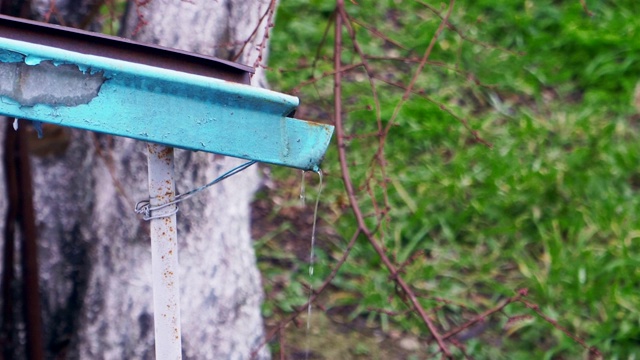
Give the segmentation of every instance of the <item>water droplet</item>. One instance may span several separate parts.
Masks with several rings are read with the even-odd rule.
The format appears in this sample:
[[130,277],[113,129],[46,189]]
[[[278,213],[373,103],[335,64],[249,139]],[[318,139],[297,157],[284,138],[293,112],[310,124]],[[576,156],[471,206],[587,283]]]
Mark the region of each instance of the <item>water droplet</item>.
[[[314,209],[313,221],[311,238],[309,262],[309,287],[308,302],[307,317],[306,340],[306,344],[305,359],[308,359],[309,351],[309,331],[311,323],[312,308],[311,303],[313,292],[312,278],[314,273],[315,250],[316,228],[319,204],[323,185],[323,177],[322,172],[319,168],[316,172],[319,176],[319,180],[317,194]],[[304,177],[303,179],[303,185],[304,183]]]

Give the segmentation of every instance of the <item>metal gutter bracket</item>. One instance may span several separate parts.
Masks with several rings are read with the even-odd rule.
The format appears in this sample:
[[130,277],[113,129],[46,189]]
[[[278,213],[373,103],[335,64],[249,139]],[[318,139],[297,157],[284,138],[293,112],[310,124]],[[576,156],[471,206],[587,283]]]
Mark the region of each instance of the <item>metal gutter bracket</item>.
[[[306,170],[318,170],[333,131],[333,126],[290,118],[300,101],[295,97],[247,85],[252,68],[212,58],[136,43],[122,39],[7,17],[0,15],[0,113],[12,117],[28,119],[146,141],[189,150],[209,152]],[[166,64],[158,59],[169,59]]]

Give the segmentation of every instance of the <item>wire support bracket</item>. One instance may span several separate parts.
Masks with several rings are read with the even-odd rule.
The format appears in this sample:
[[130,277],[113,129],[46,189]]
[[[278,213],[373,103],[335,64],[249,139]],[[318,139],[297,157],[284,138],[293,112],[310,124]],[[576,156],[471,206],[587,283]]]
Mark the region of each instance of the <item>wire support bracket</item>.
[[[253,160],[244,163],[228,171],[207,184],[182,194],[177,195],[174,200],[168,202],[157,206],[151,206],[150,200],[142,200],[137,203],[134,209],[134,213],[143,215],[143,220],[148,221],[172,216],[178,212],[179,208],[177,204],[191,197],[215,184],[220,182],[248,168],[257,162]],[[152,214],[157,211],[173,205],[175,205],[175,209],[172,211],[156,215]]]

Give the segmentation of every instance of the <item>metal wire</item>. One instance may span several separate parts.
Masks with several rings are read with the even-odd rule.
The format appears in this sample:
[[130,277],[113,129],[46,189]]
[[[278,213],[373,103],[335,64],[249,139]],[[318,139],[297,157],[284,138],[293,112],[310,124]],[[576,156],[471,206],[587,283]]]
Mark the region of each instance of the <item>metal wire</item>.
[[[135,213],[139,214],[143,214],[143,220],[147,221],[160,218],[168,217],[177,213],[179,209],[176,204],[189,198],[213,185],[218,183],[246,169],[258,161],[253,160],[242,164],[228,171],[212,181],[202,186],[182,194],[177,195],[174,200],[157,206],[151,206],[150,200],[142,200],[137,203],[134,209]],[[160,215],[152,215],[154,211],[162,209],[172,205],[176,205],[175,210],[169,213]]]

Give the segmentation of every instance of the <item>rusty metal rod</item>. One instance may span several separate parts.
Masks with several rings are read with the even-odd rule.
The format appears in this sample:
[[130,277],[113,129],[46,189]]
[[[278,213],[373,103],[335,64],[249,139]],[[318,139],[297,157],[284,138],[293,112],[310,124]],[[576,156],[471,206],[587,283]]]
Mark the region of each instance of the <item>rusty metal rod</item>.
[[2,323],[0,333],[0,359],[10,359],[14,358],[16,343],[16,334],[14,320],[14,289],[13,284],[15,280],[15,232],[18,214],[19,192],[19,187],[17,171],[15,164],[17,156],[17,144],[18,136],[13,129],[10,121],[6,121],[6,134],[4,144],[4,167],[8,205],[5,221],[4,238],[4,245],[2,269]]
[[28,360],[40,360],[44,359],[43,335],[40,300],[38,255],[36,222],[33,201],[33,189],[30,162],[27,146],[26,130],[23,126],[17,130],[19,143],[18,150],[19,159],[15,162],[19,165],[20,200],[19,221],[22,239],[21,246],[23,289],[24,304],[23,308],[26,327],[26,352]]
[[[176,204],[155,211],[151,214],[153,218],[150,222],[152,261],[152,274],[154,309],[155,340],[156,360],[170,360],[181,359],[181,335],[179,293],[177,228],[176,215]],[[148,166],[150,203],[152,207],[168,203],[175,199],[174,168],[174,152],[173,148],[157,144],[148,143],[147,147],[148,151]]]
[[[5,260],[7,264],[3,270],[8,272],[3,278],[3,296],[6,301],[12,302],[13,267],[14,263],[15,240],[16,236],[15,225],[19,225],[21,262],[20,267],[22,274],[22,308],[26,331],[26,341],[25,352],[28,360],[40,360],[44,358],[42,323],[39,293],[39,276],[37,256],[37,237],[30,165],[24,126],[14,132],[8,123],[5,143],[5,166],[9,204],[7,212],[5,235]],[[5,358],[12,358],[18,346],[14,333],[8,333],[16,330],[11,303],[5,304],[4,313],[6,317],[3,321],[3,350]]]

